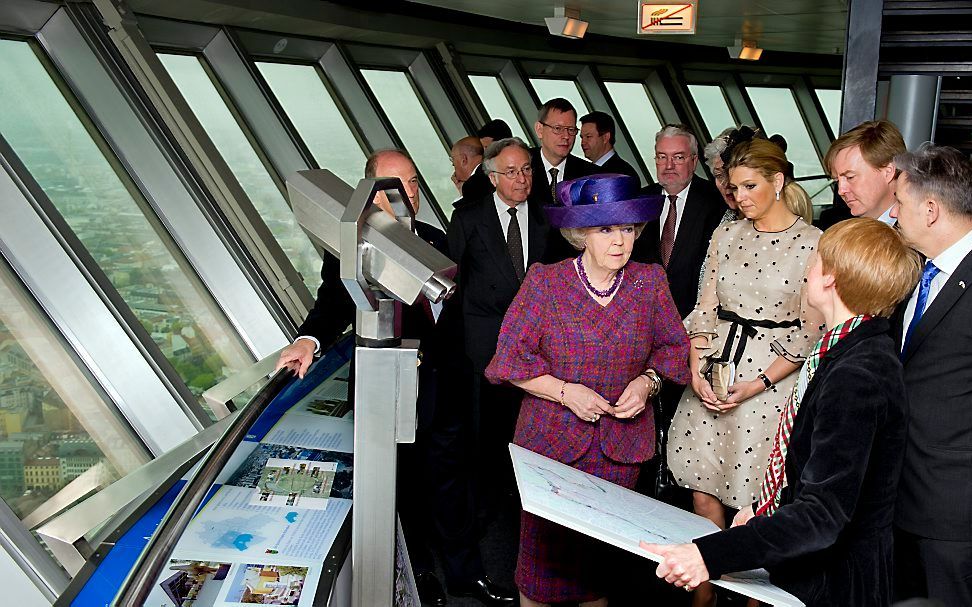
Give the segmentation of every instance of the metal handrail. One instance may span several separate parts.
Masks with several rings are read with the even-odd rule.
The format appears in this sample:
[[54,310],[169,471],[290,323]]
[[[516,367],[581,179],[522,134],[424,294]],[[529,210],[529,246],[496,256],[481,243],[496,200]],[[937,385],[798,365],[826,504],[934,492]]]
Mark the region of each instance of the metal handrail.
[[293,370],[283,368],[274,373],[268,382],[241,412],[223,436],[213,446],[193,476],[186,484],[172,508],[166,515],[144,549],[115,598],[113,605],[136,607],[144,604],[155,582],[168,562],[177,542],[196,513],[217,476],[258,417],[277,394],[281,386],[293,376]]

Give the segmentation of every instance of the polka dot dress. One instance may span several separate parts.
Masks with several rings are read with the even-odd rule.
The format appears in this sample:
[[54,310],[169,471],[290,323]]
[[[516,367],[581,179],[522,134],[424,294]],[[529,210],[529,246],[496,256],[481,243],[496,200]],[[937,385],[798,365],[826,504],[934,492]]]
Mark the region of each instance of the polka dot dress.
[[[805,304],[801,304],[806,273],[821,232],[798,218],[790,228],[779,232],[759,232],[749,220],[734,221],[718,227],[711,240],[707,255],[701,292],[695,309],[684,321],[690,337],[705,336],[709,338],[709,347],[702,356],[721,356],[733,322],[718,318],[718,308],[734,313],[743,319],[781,322],[801,320],[801,327],[777,328],[755,327],[757,335],[749,337],[733,381],[752,381],[780,355],[799,364],[822,333],[822,326],[806,318]],[[680,485],[715,496],[727,506],[737,508],[755,502],[784,403],[798,375],[792,373],[771,389],[753,397],[726,413],[716,413],[705,408],[689,386],[684,391],[669,432],[668,455],[670,468]],[[735,355],[742,332],[741,327],[736,332],[731,350]]]

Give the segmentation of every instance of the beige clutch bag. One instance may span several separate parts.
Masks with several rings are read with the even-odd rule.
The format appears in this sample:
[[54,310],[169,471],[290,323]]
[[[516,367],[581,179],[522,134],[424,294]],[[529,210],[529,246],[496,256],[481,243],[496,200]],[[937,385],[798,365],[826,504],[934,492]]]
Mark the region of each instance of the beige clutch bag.
[[727,399],[729,394],[728,389],[732,383],[735,375],[735,364],[730,361],[710,360],[709,364],[703,374],[706,379],[712,388],[714,393],[718,399],[723,401]]

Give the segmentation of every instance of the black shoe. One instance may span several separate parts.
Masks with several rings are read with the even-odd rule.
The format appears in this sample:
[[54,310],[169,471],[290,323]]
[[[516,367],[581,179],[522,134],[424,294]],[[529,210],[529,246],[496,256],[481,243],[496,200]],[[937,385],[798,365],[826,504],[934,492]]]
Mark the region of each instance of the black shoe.
[[518,595],[514,592],[497,585],[486,577],[458,586],[450,586],[449,590],[450,594],[460,597],[472,597],[489,606],[512,605],[518,601]]
[[427,605],[435,607],[441,607],[447,605],[447,598],[439,581],[432,572],[424,572],[415,575],[416,585],[422,605]]

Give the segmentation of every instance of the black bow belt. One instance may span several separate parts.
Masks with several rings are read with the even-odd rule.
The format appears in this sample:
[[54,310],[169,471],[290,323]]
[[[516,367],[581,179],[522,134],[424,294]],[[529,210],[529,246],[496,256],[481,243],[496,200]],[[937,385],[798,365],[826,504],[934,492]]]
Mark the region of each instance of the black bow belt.
[[782,328],[798,328],[802,326],[799,320],[776,321],[761,319],[746,319],[733,312],[720,308],[717,309],[717,317],[721,320],[732,322],[723,351],[718,360],[729,361],[732,348],[737,332],[741,329],[741,335],[732,360],[737,367],[741,361],[749,338],[757,337],[757,327],[769,329]]

